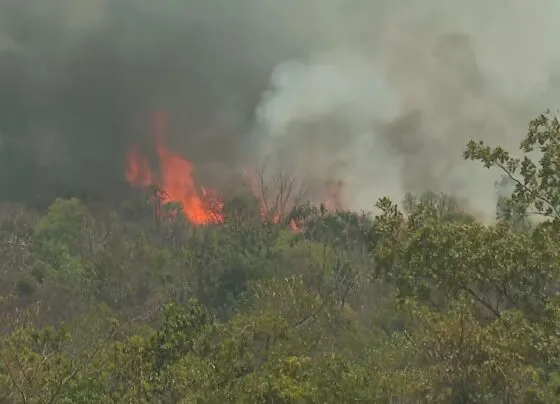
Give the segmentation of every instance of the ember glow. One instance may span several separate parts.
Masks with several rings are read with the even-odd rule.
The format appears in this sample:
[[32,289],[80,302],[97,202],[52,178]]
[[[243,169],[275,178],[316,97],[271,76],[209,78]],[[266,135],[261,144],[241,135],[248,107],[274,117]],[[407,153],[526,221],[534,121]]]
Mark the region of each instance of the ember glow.
[[167,115],[162,112],[157,112],[154,117],[154,135],[155,145],[159,161],[159,173],[151,170],[148,161],[140,152],[137,146],[132,147],[127,155],[127,166],[125,175],[128,182],[133,186],[143,188],[150,186],[157,186],[161,191],[163,203],[176,202],[181,204],[185,215],[189,222],[198,225],[213,223],[219,223],[223,221],[223,204],[219,199],[214,191],[197,186],[193,178],[193,167],[190,162],[178,154],[168,149],[165,143],[165,135],[167,124]]

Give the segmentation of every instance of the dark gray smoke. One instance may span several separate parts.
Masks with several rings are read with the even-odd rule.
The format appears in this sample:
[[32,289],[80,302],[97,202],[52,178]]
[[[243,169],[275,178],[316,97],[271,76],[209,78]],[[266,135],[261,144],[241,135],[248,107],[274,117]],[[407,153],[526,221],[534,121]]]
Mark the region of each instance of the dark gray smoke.
[[140,143],[149,154],[153,111],[167,110],[172,123],[168,136],[170,146],[194,162],[202,175],[212,173],[210,180],[248,163],[269,160],[280,170],[288,167],[310,184],[319,184],[333,178],[346,182],[345,204],[353,208],[370,208],[377,198],[386,194],[398,198],[406,191],[429,188],[471,197],[474,209],[494,212],[493,176],[461,161],[461,152],[468,138],[481,138],[513,147],[524,133],[528,119],[543,108],[555,106],[558,86],[557,3],[551,0],[486,2],[450,0],[407,1],[307,0],[158,0],[1,0],[0,5],[0,199],[29,200],[41,194],[55,195],[78,189],[89,189],[110,195],[124,189],[123,158],[129,144]]
[[150,151],[151,116],[155,110],[166,110],[174,123],[168,135],[171,145],[196,163],[215,162],[228,166],[236,160],[240,138],[249,132],[253,113],[275,64],[288,57],[303,55],[318,43],[314,30],[298,30],[297,21],[292,21],[293,13],[277,6],[265,6],[254,0],[243,0],[232,3],[218,0],[158,1],[120,0],[116,2],[97,0],[3,0],[0,5],[0,190],[2,199],[27,199],[43,193],[67,192],[76,189],[91,189],[113,193],[122,186],[124,154],[128,145],[139,141]]

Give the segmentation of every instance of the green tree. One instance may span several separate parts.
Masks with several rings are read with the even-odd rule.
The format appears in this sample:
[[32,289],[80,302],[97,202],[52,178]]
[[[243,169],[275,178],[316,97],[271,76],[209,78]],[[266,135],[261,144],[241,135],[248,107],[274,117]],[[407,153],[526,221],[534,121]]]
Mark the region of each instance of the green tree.
[[[555,224],[560,218],[560,123],[557,116],[548,111],[530,122],[528,133],[520,145],[520,150],[524,157],[515,157],[501,147],[492,148],[481,141],[470,141],[463,156],[467,159],[478,160],[487,168],[495,167],[500,169],[504,174],[514,185],[514,190],[511,196],[504,201],[504,215],[510,216],[515,214],[530,215],[538,215],[551,219]],[[531,158],[531,154],[537,155],[538,161],[536,162]]]

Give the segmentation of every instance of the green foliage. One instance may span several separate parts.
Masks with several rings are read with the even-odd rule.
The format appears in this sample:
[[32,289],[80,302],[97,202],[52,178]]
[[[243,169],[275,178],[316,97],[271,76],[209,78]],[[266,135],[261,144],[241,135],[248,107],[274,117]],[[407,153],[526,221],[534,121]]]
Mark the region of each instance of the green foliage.
[[[43,217],[14,205],[0,210],[0,403],[513,403],[560,403],[560,238],[558,231],[560,204],[560,125],[555,117],[547,113],[532,121],[518,159],[501,148],[470,141],[464,157],[501,170],[513,191],[507,197],[501,184],[496,223],[480,223],[452,196],[430,192],[406,196],[400,207],[386,197],[377,201],[377,213],[333,212],[307,204],[295,207],[280,220],[262,216],[260,202],[253,196],[237,195],[225,203],[223,223],[199,227],[190,226],[176,203],[161,205],[153,190],[121,206],[120,212],[93,213],[79,199],[57,200]],[[290,229],[292,219],[299,223],[297,232]]]
[[41,219],[35,228],[35,233],[33,241],[33,251],[38,260],[49,268],[55,271],[67,271],[69,275],[79,267],[79,256],[86,247],[91,230],[90,224],[92,219],[86,207],[77,199],[62,200],[58,198],[49,209],[48,213]]
[[183,356],[191,352],[195,352],[205,348],[198,345],[197,340],[204,329],[212,324],[211,319],[209,314],[197,301],[191,300],[186,308],[173,304],[166,305],[164,308],[164,320],[161,329],[151,338],[149,350],[154,356],[156,369],[162,369],[172,363],[176,362]]
[[[515,188],[513,194],[507,200],[504,207],[505,213],[509,216],[516,214],[538,214],[557,222],[560,218],[560,123],[557,116],[548,111],[530,122],[528,136],[520,143],[520,150],[524,154],[523,158],[511,156],[509,152],[500,147],[492,148],[481,142],[470,141],[465,152],[465,158],[481,161],[486,168],[495,167],[501,169],[506,177],[513,183]],[[532,160],[529,153],[535,153],[539,158],[538,163]]]

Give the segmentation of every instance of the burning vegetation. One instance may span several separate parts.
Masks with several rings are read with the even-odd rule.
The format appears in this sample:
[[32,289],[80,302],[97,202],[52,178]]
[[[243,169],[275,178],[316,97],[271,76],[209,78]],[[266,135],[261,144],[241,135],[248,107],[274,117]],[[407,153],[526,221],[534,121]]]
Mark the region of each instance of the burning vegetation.
[[[129,184],[136,188],[153,190],[155,213],[158,219],[162,219],[161,206],[172,203],[177,203],[188,222],[194,225],[216,224],[224,222],[224,200],[217,190],[211,189],[199,184],[195,181],[193,164],[184,157],[168,148],[165,137],[169,118],[165,112],[157,111],[153,118],[153,139],[158,162],[157,170],[152,167],[148,158],[142,154],[140,147],[136,144],[130,147],[126,156],[126,164],[125,177]],[[271,179],[271,183],[267,184],[263,174],[253,169],[244,169],[243,174],[244,181],[254,198],[258,199],[261,218],[278,225],[287,219],[299,203],[303,202],[304,188],[298,186],[280,173]],[[344,210],[341,200],[343,185],[342,180],[327,182],[324,200],[321,204],[322,211],[326,209],[334,211]],[[300,225],[294,217],[286,221],[293,232],[300,231]],[[269,195],[272,188],[275,196]]]
[[223,221],[222,209],[223,205],[215,191],[197,185],[193,177],[193,164],[178,154],[168,149],[165,143],[165,134],[168,118],[164,112],[157,112],[154,117],[154,134],[155,146],[159,162],[159,172],[152,170],[147,158],[141,154],[138,145],[133,146],[127,156],[126,180],[133,186],[143,188],[154,186],[160,190],[161,201],[164,203],[179,202],[185,216],[191,223],[198,225],[213,223],[219,223]]

